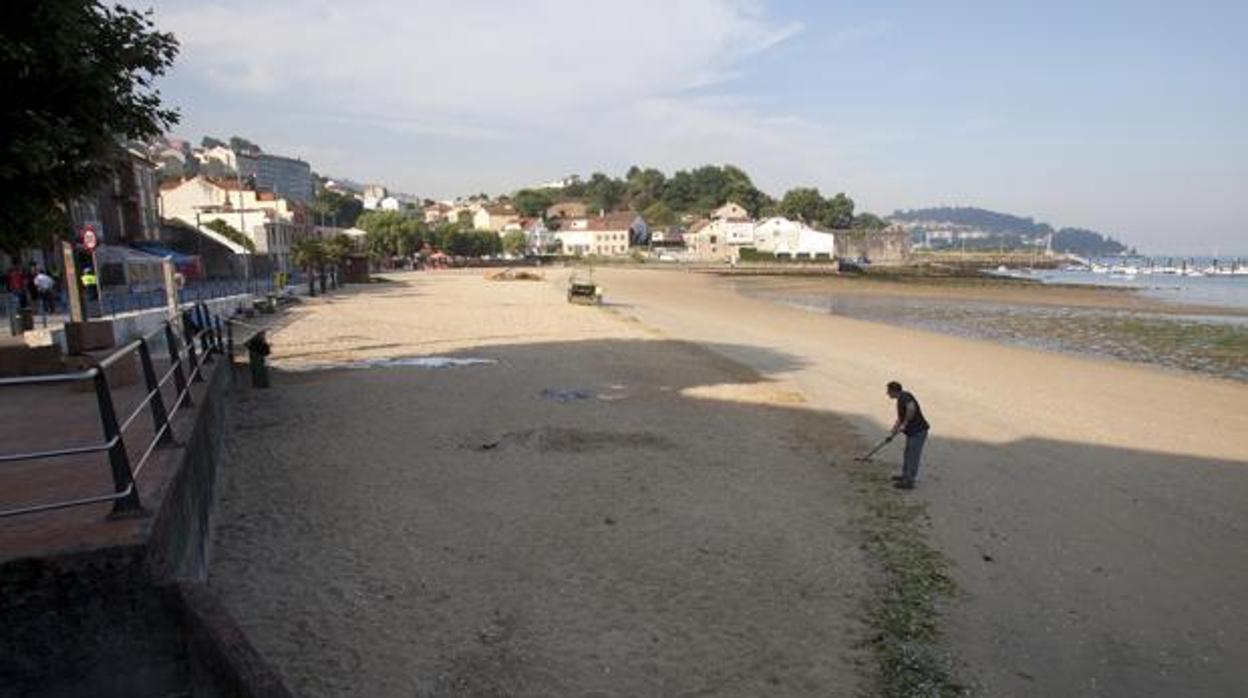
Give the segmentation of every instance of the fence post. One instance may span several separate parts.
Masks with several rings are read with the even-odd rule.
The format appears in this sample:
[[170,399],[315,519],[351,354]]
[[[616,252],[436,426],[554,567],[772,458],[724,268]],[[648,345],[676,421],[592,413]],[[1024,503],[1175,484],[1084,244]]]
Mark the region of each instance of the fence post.
[[206,324],[209,330],[214,352],[219,354],[224,353],[224,344],[223,337],[218,318],[208,310],[206,305],[204,309]]
[[196,334],[199,338],[200,345],[199,349],[205,364],[212,362],[212,343],[211,328],[205,321],[205,307],[202,301],[195,306],[195,320],[192,325],[196,328]]
[[114,501],[112,515],[120,515],[138,513],[141,509],[137,487],[134,482],[123,439],[118,423],[104,369],[95,368],[94,382],[105,441],[113,443],[108,450],[111,471],[115,492],[120,493],[130,488],[130,493]]
[[174,382],[179,397],[185,396],[186,405],[190,406],[194,405],[191,393],[187,387],[187,383],[177,345],[177,339],[170,321],[165,322],[165,336],[168,347],[171,364],[173,368]]
[[190,309],[183,312],[183,325],[187,348],[189,364],[189,372],[192,382],[202,382],[204,379],[199,369],[199,360],[196,348],[196,339],[194,325]]
[[157,379],[146,338],[139,338],[139,355],[146,384],[150,396],[149,405],[153,420],[154,433],[158,433],[157,443],[167,445],[173,441],[172,431],[168,424],[168,416],[164,404],[160,386]]
[[227,342],[227,353],[229,362],[232,364],[235,352],[233,325],[233,320],[228,318],[225,320],[225,326]]

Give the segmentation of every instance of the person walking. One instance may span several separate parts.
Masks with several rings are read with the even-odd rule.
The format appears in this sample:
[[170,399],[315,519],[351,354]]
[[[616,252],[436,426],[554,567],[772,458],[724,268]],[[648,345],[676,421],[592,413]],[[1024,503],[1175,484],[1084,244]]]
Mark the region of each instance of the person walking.
[[33,279],[33,284],[36,290],[37,295],[41,303],[42,309],[45,314],[55,314],[56,310],[56,294],[55,290],[56,284],[55,280],[44,269],[40,269]]
[[914,488],[920,464],[921,455],[930,427],[916,398],[909,392],[905,391],[900,382],[892,381],[887,384],[887,393],[890,398],[896,401],[897,417],[890,434],[889,441],[899,433],[903,433],[906,437],[903,461],[902,475],[894,477],[894,488],[910,490]]

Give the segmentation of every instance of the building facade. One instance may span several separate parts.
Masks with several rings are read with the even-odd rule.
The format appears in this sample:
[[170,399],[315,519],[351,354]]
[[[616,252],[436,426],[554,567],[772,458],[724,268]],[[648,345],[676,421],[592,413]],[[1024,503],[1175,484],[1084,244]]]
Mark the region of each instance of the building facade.
[[646,228],[644,219],[634,212],[618,212],[595,217],[567,220],[561,229],[555,233],[555,238],[562,244],[563,254],[575,256],[620,256],[627,255],[637,230]]
[[512,205],[485,205],[477,209],[473,214],[472,220],[474,229],[479,230],[487,230],[499,233],[513,224],[519,224],[521,216]]
[[257,190],[271,192],[290,200],[300,202],[310,202],[314,195],[314,184],[310,164],[300,159],[264,153],[251,154],[237,153],[235,157],[237,164],[236,168],[243,179],[254,178],[254,183]]
[[712,212],[711,219],[747,219],[750,215],[745,208],[734,202],[729,201]]
[[160,239],[160,226],[158,202],[159,193],[155,174],[156,164],[135,150],[121,149],[110,177],[94,194],[82,197],[70,203],[67,213],[77,233],[88,224],[95,230],[102,245],[123,245],[140,241],[154,241]]
[[214,220],[221,220],[249,237],[254,244],[256,254],[269,255],[276,271],[291,271],[290,248],[295,241],[312,233],[305,204],[287,199],[267,191],[256,191],[240,188],[235,180],[214,180],[201,176],[179,182],[168,182],[162,186],[161,205],[162,215],[168,218],[175,218],[193,226],[202,226]]
[[779,258],[808,259],[832,259],[836,254],[836,234],[818,231],[800,222],[781,217],[773,217],[760,221],[754,228],[754,248],[760,251],[774,254]]

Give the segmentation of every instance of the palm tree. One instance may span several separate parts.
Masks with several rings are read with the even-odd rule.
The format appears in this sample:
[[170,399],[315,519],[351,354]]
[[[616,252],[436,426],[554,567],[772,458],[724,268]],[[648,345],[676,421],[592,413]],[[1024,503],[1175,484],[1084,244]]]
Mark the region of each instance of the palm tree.
[[315,296],[314,275],[316,270],[323,265],[326,255],[325,244],[318,238],[307,237],[297,240],[291,247],[291,254],[295,264],[308,272],[309,296]]
[[354,249],[354,244],[350,237],[340,233],[325,241],[323,245],[326,259],[332,271],[333,287],[337,288],[339,271]]

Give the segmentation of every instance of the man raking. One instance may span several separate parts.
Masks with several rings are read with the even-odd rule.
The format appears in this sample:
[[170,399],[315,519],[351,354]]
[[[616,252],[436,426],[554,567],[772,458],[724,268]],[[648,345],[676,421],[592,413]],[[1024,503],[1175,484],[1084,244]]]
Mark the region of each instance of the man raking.
[[919,468],[921,455],[930,427],[923,414],[917,399],[910,393],[904,390],[900,382],[892,381],[887,384],[887,395],[897,402],[897,418],[886,441],[890,441],[899,433],[904,433],[906,437],[902,474],[894,477],[894,486],[900,489],[913,489]]

